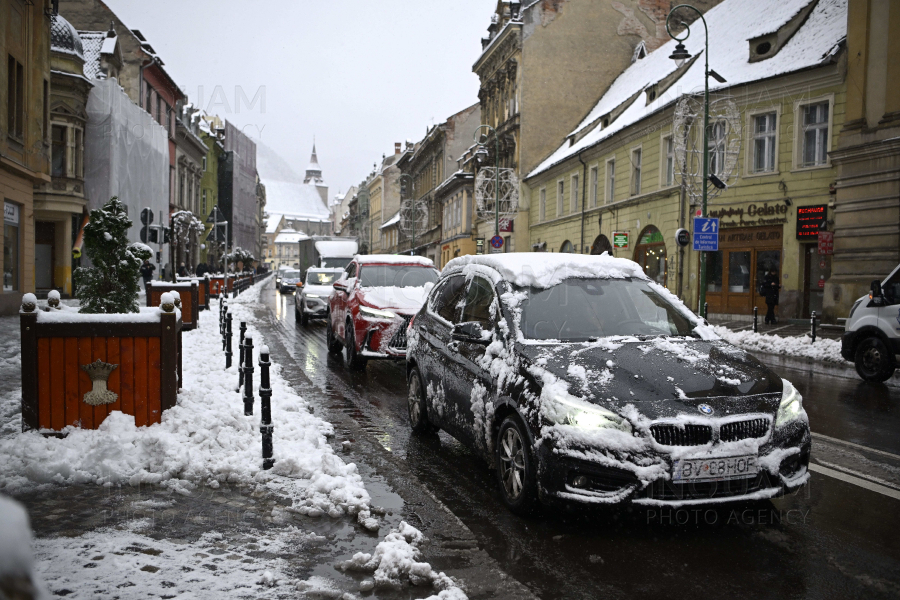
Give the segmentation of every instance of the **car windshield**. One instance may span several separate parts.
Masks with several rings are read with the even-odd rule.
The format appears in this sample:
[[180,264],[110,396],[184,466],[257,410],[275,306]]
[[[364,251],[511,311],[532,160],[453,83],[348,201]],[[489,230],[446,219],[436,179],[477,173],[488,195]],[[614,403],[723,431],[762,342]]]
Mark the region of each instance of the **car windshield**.
[[300,270],[285,270],[282,275],[282,279],[300,279]]
[[323,267],[344,269],[348,265],[349,265],[352,259],[351,257],[321,257],[321,266]]
[[428,283],[435,283],[439,277],[437,271],[431,267],[411,265],[365,265],[361,267],[360,285],[364,287],[420,287]]
[[644,281],[633,279],[569,279],[549,288],[519,288],[527,293],[527,298],[520,304],[522,311],[520,327],[525,339],[583,341],[612,336],[686,336],[691,334],[693,327],[689,319]]
[[308,271],[306,282],[307,285],[323,285],[332,284],[340,273],[334,272],[318,272]]

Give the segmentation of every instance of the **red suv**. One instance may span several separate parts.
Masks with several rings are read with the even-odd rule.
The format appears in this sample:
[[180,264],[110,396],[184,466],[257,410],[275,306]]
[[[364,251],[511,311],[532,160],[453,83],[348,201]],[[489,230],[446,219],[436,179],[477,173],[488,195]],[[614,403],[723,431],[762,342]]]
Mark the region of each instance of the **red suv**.
[[406,333],[408,324],[424,303],[426,297],[439,275],[431,260],[423,257],[390,255],[357,255],[346,268],[340,279],[333,284],[335,291],[330,298],[326,333],[328,349],[335,354],[346,348],[347,365],[354,370],[364,370],[369,359],[405,359],[407,342]]

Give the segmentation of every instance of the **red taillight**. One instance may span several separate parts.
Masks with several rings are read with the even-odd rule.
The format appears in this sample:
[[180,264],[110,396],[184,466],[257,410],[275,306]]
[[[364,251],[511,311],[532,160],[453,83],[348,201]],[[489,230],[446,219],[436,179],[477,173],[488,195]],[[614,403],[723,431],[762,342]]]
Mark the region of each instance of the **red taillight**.
[[410,320],[410,321],[407,327],[408,330],[412,328],[414,322],[415,316],[414,314],[413,316]]

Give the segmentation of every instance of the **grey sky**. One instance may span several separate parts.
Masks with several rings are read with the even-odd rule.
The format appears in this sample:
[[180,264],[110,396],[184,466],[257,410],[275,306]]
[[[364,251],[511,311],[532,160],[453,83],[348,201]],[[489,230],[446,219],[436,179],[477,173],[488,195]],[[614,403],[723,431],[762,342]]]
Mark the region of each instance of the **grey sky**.
[[[485,35],[496,0],[381,0],[376,2],[359,0],[105,0],[130,28],[140,29],[162,58],[169,73],[195,102],[242,127],[278,152],[298,172],[305,170],[314,134],[324,175],[332,194],[359,182],[397,141],[421,139],[427,127],[477,101],[478,80],[470,68],[480,53],[480,38]],[[265,113],[260,102],[248,110],[249,103],[264,86]],[[248,101],[234,102],[238,86]]]

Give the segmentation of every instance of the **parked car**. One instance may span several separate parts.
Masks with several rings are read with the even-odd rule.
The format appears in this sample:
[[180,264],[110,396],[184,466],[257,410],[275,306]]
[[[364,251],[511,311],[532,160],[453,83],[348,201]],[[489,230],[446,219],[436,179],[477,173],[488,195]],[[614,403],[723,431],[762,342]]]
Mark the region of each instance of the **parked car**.
[[319,319],[326,318],[328,314],[328,299],[334,291],[332,286],[334,282],[343,273],[343,269],[315,268],[308,268],[304,285],[295,295],[295,317],[303,326],[307,326],[310,319]]
[[421,307],[428,292],[439,277],[432,260],[423,257],[390,255],[357,255],[347,266],[340,279],[333,284],[335,292],[330,296],[326,335],[329,352],[336,353],[345,348],[347,364],[352,370],[364,370],[369,359],[405,359],[407,325],[412,317]]
[[900,265],[898,265],[884,281],[875,280],[871,284],[870,293],[856,300],[850,311],[842,338],[841,353],[846,360],[854,362],[859,376],[866,381],[882,382],[890,378],[897,368],[896,354],[900,353]]
[[669,291],[646,277],[637,263],[609,256],[511,254],[460,257],[451,261],[409,327],[407,356],[409,420],[414,433],[428,433],[442,428],[481,455],[495,468],[503,502],[515,512],[528,512],[541,503],[594,505],[624,503],[672,506],[770,498],[798,490],[809,478],[810,429],[798,390],[750,355],[723,341]]
[[280,291],[281,282],[284,271],[291,268],[285,265],[281,265],[275,272],[275,283],[276,289]]
[[298,284],[302,285],[302,276],[300,270],[295,269],[282,270],[281,279],[279,290],[282,294],[287,293],[293,293],[296,289]]

